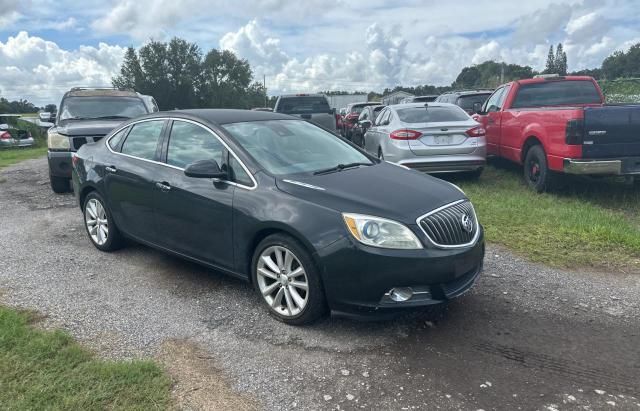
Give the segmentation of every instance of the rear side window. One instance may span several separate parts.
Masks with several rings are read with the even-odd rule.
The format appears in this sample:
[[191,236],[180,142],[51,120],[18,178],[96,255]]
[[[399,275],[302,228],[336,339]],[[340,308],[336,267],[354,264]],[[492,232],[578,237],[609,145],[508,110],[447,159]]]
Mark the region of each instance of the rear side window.
[[381,125],[385,122],[389,120],[391,110],[386,110],[381,113],[376,120],[376,125]]
[[298,97],[287,97],[281,98],[276,110],[276,112],[287,114],[300,114],[323,113],[329,113],[330,109],[328,102],[325,97],[315,96],[300,96]]
[[153,121],[147,121],[135,124],[129,133],[122,147],[121,153],[144,159],[151,160],[155,160],[156,150],[158,145],[158,141],[161,135],[164,124],[164,120],[157,120]]
[[597,104],[601,103],[601,98],[594,83],[588,80],[568,80],[566,81],[548,81],[530,84],[525,84],[520,87],[512,107],[513,108],[535,107],[561,105],[584,104]]
[[225,152],[225,148],[218,138],[206,129],[200,126],[182,121],[174,121],[171,131],[170,136],[167,154],[167,163],[177,167],[184,168],[188,165],[201,160],[215,160],[221,168],[224,165],[223,156]]
[[434,106],[429,106],[428,108],[422,107],[413,107],[400,109],[396,110],[400,121],[406,123],[446,122],[455,121],[465,121],[469,120],[469,116],[457,106],[442,107]]
[[130,127],[126,127],[117,133],[112,136],[108,141],[108,144],[111,149],[115,151],[119,151],[119,148],[122,141],[126,135]]
[[457,105],[458,105],[465,110],[473,110],[474,103],[480,103],[482,106],[487,99],[490,95],[490,93],[485,94],[480,94],[463,96],[459,97],[457,101]]

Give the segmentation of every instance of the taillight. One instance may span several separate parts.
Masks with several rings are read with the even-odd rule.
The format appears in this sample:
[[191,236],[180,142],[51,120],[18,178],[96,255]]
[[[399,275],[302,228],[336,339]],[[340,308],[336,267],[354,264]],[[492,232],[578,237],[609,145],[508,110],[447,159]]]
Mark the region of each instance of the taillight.
[[468,130],[465,132],[467,136],[472,137],[482,137],[486,135],[486,131],[484,127],[480,126],[478,126]]
[[390,134],[390,138],[396,140],[413,140],[418,139],[421,135],[422,137],[422,133],[418,131],[407,129],[403,129],[394,131]]
[[571,145],[579,145],[583,144],[584,136],[584,123],[583,119],[572,119],[567,122],[566,131],[566,144]]
[[11,134],[9,132],[5,131],[5,132],[0,133],[0,140],[6,140],[11,139]]

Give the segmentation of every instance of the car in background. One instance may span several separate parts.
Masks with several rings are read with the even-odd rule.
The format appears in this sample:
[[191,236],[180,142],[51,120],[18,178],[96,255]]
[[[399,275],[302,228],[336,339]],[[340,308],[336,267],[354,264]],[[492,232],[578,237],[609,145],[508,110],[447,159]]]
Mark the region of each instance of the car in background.
[[291,115],[298,117],[311,122],[337,133],[337,122],[335,110],[330,108],[327,98],[321,94],[297,94],[293,95],[283,95],[278,97],[274,107],[273,112]]
[[157,105],[152,97],[143,95],[134,91],[111,88],[92,88],[76,87],[65,93],[61,101],[54,126],[47,130],[49,175],[52,190],[58,194],[70,191],[70,185],[72,165],[72,154],[85,144],[92,143],[101,139],[122,122],[157,110]]
[[370,106],[366,106],[360,114],[358,121],[354,125],[352,129],[352,134],[351,141],[355,144],[361,147],[364,147],[364,136],[366,132],[371,125],[385,106],[386,105],[374,105]]
[[288,115],[256,111],[203,109],[165,112],[146,116],[121,124],[105,140],[82,147],[74,158],[73,177],[74,190],[89,241],[100,251],[112,251],[123,245],[122,240],[128,238],[252,283],[264,309],[279,320],[292,325],[308,324],[330,311],[360,315],[382,313],[446,302],[467,292],[482,272],[485,249],[483,231],[470,200],[453,184],[373,158],[324,128]]
[[586,76],[562,76],[547,74],[528,79],[517,80],[500,86],[483,105],[476,116],[486,129],[488,154],[507,159],[523,166],[525,180],[529,187],[538,192],[546,191],[553,186],[558,174],[562,173],[592,176],[623,176],[627,179],[638,179],[640,175],[640,104],[623,104],[607,105],[600,86],[594,78]]
[[468,114],[472,115],[476,113],[475,107],[482,106],[493,92],[493,90],[486,89],[488,90],[470,90],[452,91],[444,93],[437,98],[435,102],[456,104],[465,110]]
[[360,102],[350,104],[346,107],[346,111],[343,117],[342,126],[342,135],[347,139],[351,140],[352,134],[352,129],[357,122],[360,115],[364,108],[368,106],[379,105],[382,103],[378,102]]
[[38,117],[41,122],[51,122],[52,119],[55,118],[55,113],[45,112],[46,111],[42,111],[38,112]]
[[346,114],[346,107],[342,107],[337,111],[336,116],[336,125],[340,135],[344,137],[343,131],[344,132],[343,124],[344,118]]
[[250,110],[255,111],[259,111],[272,112],[273,110],[273,108],[267,107],[255,107]]
[[408,97],[401,100],[400,104],[415,103],[422,102],[426,103],[427,102],[433,102],[437,99],[438,95],[426,95],[422,96],[418,96]]
[[20,147],[27,147],[32,146],[36,143],[29,130],[20,128],[17,124],[17,120],[21,115],[4,115],[0,114],[0,149]]
[[427,173],[456,172],[465,172],[471,177],[480,177],[486,162],[486,148],[485,129],[468,115],[463,109],[456,105],[445,103],[412,103],[387,106],[368,129],[365,135],[365,151],[382,159]]

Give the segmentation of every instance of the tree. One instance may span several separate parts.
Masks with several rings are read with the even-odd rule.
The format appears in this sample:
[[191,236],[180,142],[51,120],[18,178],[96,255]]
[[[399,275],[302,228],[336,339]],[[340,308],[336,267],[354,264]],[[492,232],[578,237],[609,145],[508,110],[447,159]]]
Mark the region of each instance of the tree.
[[637,43],[629,48],[628,52],[620,51],[616,51],[604,60],[602,66],[602,72],[604,77],[609,80],[625,77],[626,78],[635,78],[640,77],[640,43]]
[[213,49],[207,53],[202,66],[202,88],[200,96],[200,105],[204,107],[217,108],[247,108],[248,103],[246,97],[247,92],[251,82],[252,76],[252,72],[248,62],[245,60],[237,58],[233,52],[227,50],[221,51]]
[[457,86],[463,88],[473,88],[477,86],[482,82],[481,73],[477,66],[473,66],[469,67],[464,67],[460,73],[457,77],[454,83]]
[[120,70],[120,75],[111,80],[114,87],[125,89],[143,90],[145,87],[144,75],[142,71],[138,57],[134,48],[132,47],[128,47],[125,53],[124,60]]
[[554,52],[553,45],[551,45],[549,49],[547,60],[544,72],[546,74],[552,74],[556,72],[556,65]]
[[54,104],[48,104],[44,107],[44,111],[49,113],[53,113],[57,112],[57,106]]
[[557,44],[556,53],[554,63],[555,73],[564,76],[567,74],[567,56],[563,49],[562,43]]

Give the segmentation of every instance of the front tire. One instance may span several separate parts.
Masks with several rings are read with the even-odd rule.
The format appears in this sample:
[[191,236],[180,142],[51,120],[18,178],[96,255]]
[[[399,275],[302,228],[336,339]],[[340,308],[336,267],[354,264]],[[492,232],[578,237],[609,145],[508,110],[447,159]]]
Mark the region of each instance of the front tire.
[[95,190],[86,196],[83,206],[83,211],[86,231],[93,245],[100,250],[105,252],[117,250],[122,246],[123,241],[122,237],[104,200]]
[[540,145],[535,145],[529,149],[526,155],[524,163],[524,177],[528,186],[539,193],[545,192],[551,188],[553,179],[553,172],[548,167],[546,155],[543,149]]
[[382,161],[384,161],[384,155],[380,146],[378,149],[378,159]]
[[307,250],[291,237],[281,234],[274,234],[261,241],[255,251],[252,261],[252,281],[256,290],[271,315],[280,321],[292,325],[303,325],[311,323],[324,316],[326,312],[326,303],[324,293],[319,274]]
[[51,188],[54,193],[61,194],[66,193],[71,191],[70,186],[70,178],[60,177],[54,176],[50,174],[50,182]]

